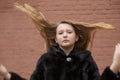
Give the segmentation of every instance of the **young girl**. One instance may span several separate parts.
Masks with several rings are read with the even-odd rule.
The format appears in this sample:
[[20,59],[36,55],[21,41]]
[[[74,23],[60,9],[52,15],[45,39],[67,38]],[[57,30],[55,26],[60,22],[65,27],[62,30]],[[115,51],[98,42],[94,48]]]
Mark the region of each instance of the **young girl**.
[[[36,68],[31,76],[30,80],[74,80],[115,80],[120,79],[117,77],[117,73],[120,68],[120,64],[119,60],[120,54],[120,46],[119,44],[116,46],[115,55],[113,62],[111,66],[106,68],[101,77],[100,76],[97,65],[96,64],[91,55],[91,52],[87,50],[88,47],[91,41],[91,45],[92,43],[94,35],[95,32],[100,29],[115,29],[111,25],[103,23],[90,24],[86,23],[78,23],[70,21],[61,21],[60,23],[56,24],[49,23],[41,13],[40,14],[34,9],[30,6],[26,4],[24,5],[26,6],[16,5],[18,6],[16,7],[25,12],[30,16],[32,17],[33,21],[37,24],[37,28],[40,30],[41,34],[45,40],[46,42],[47,52],[41,56],[41,57],[38,61]],[[12,72],[8,72],[4,66],[1,66],[0,71],[1,75],[2,75],[6,78],[4,79],[13,80],[25,80],[17,74]]]

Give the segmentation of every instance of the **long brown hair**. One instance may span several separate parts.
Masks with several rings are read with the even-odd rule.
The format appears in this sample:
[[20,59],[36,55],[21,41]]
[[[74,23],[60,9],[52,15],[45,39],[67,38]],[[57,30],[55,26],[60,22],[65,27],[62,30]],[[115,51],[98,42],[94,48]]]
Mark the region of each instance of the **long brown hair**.
[[46,47],[47,51],[50,47],[50,45],[52,45],[56,44],[55,40],[56,32],[56,27],[61,23],[65,23],[69,24],[73,26],[77,35],[79,36],[79,40],[77,41],[75,45],[82,50],[86,50],[90,42],[92,45],[92,43],[94,36],[94,35],[97,30],[104,29],[114,29],[114,27],[112,25],[104,23],[104,22],[95,23],[93,24],[82,22],[76,22],[67,20],[61,21],[58,23],[51,23],[45,18],[43,14],[39,12],[34,8],[27,4],[21,5],[20,6],[17,2],[17,4],[15,4],[15,7],[23,12],[24,12],[29,16],[31,17],[33,21],[36,25],[37,28],[40,32],[40,34],[44,39],[46,43]]

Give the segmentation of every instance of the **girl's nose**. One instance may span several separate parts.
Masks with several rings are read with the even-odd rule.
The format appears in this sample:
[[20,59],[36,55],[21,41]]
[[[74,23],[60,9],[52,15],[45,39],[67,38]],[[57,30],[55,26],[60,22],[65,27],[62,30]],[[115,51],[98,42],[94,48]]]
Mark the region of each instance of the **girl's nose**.
[[64,31],[63,37],[67,37],[67,33],[65,32]]

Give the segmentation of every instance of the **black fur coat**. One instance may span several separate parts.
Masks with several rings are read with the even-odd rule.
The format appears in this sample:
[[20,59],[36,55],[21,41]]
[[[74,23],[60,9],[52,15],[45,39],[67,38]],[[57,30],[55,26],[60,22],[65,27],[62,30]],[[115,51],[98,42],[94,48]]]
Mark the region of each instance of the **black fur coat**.
[[88,51],[80,51],[80,50],[76,48],[75,47],[67,57],[64,52],[57,46],[52,46],[49,51],[45,54],[39,59],[37,64],[36,69],[33,73],[31,77],[31,80],[100,80],[100,75],[98,71],[98,67],[97,67],[95,62],[92,57],[90,52]]
[[[101,77],[100,76],[97,65],[96,64],[91,55],[90,51],[80,51],[80,50],[76,48],[75,47],[67,57],[64,52],[57,46],[51,46],[50,50],[48,52],[41,56],[41,57],[38,61],[36,68],[31,76],[30,80],[119,80],[115,74],[108,68],[105,69]],[[11,80],[25,80],[22,77],[15,73],[12,73],[11,71],[12,78],[11,76]]]

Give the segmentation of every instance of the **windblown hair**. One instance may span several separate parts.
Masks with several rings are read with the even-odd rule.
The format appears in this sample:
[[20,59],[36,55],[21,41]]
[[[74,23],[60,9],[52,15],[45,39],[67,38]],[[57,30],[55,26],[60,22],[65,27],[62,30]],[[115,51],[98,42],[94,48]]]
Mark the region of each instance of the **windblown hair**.
[[76,22],[67,20],[61,21],[58,23],[51,23],[45,18],[43,14],[39,12],[35,9],[29,5],[28,4],[20,5],[18,3],[14,5],[16,6],[15,7],[23,12],[24,12],[29,16],[30,16],[36,25],[37,28],[40,32],[40,34],[44,39],[46,43],[46,49],[48,50],[50,47],[50,45],[54,45],[58,43],[55,42],[56,34],[56,30],[57,26],[61,23],[66,23],[72,25],[76,33],[79,37],[79,39],[76,43],[75,46],[81,49],[82,50],[86,50],[90,42],[92,45],[92,43],[94,36],[94,35],[97,30],[104,29],[114,29],[114,27],[112,25],[104,23],[105,22],[101,22],[93,24],[82,22]]

